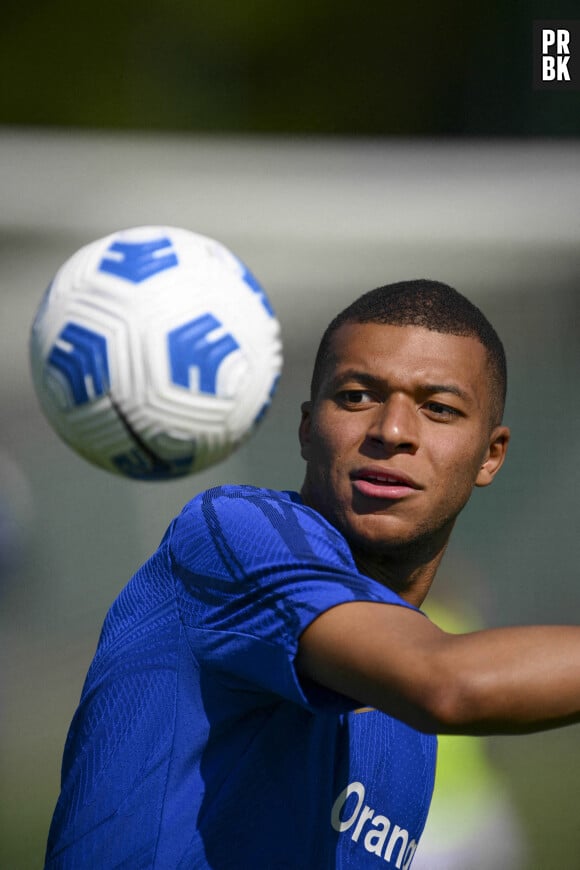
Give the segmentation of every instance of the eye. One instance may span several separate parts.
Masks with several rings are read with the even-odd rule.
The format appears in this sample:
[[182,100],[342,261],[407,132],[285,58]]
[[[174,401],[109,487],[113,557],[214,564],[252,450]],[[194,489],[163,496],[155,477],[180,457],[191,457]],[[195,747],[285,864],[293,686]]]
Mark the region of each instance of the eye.
[[436,401],[429,401],[423,407],[429,412],[432,417],[436,419],[449,420],[455,417],[461,416],[460,412],[456,409],[452,407]]
[[359,406],[368,404],[376,401],[369,391],[362,389],[350,389],[341,391],[338,395],[338,401],[345,406]]

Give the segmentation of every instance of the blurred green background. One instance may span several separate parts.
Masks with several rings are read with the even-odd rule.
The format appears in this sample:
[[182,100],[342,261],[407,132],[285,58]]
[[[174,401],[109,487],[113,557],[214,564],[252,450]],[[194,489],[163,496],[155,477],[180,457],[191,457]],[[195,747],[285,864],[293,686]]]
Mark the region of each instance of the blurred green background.
[[[450,282],[482,306],[505,340],[511,372],[507,417],[514,433],[508,464],[490,491],[477,493],[461,521],[441,572],[441,586],[477,609],[484,624],[577,620],[580,610],[578,504],[580,477],[579,335],[580,329],[580,93],[534,92],[531,85],[532,20],[580,17],[576,2],[546,6],[535,2],[410,4],[299,2],[112,3],[79,5],[68,2],[18,4],[5,2],[0,37],[0,394],[2,410],[0,432],[0,867],[16,870],[41,867],[47,830],[57,793],[61,750],[106,609],[129,576],[156,545],[171,517],[193,493],[222,480],[296,489],[303,473],[294,435],[316,342],[328,319],[357,293],[387,281],[426,276]],[[286,365],[277,399],[256,437],[222,466],[193,478],[171,484],[136,484],[117,479],[87,465],[60,443],[40,414],[28,374],[27,337],[34,311],[52,274],[81,245],[118,228],[148,223],[182,225],[220,239],[246,261],[265,286],[283,325]],[[490,741],[487,749],[508,784],[530,846],[528,870],[580,867],[578,728],[548,734]]]
[[4,123],[180,131],[365,135],[540,136],[577,135],[580,131],[580,94],[532,91],[532,22],[537,19],[576,19],[580,13],[577,0],[556,0],[548,5],[538,0],[496,0],[466,4],[456,0],[396,4],[372,0],[356,3],[351,0],[283,0],[274,5],[266,0],[163,0],[108,0],[80,5],[69,0],[22,3],[4,0],[0,38],[0,118]]

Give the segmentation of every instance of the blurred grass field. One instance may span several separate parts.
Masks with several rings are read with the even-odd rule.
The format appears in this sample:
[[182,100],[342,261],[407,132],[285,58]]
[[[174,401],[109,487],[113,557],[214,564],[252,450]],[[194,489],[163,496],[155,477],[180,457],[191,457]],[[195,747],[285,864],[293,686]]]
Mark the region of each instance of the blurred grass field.
[[523,737],[496,738],[493,743],[493,756],[499,766],[504,770],[527,837],[530,853],[528,870],[557,870],[564,868],[575,870],[580,866],[580,826],[578,822],[578,805],[580,798],[580,769],[578,761],[579,728],[575,726],[568,729]]

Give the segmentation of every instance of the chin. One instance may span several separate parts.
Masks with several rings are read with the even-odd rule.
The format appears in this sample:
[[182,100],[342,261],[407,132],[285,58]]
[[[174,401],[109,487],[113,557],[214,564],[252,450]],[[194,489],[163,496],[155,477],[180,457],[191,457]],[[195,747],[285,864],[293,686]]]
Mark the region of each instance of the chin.
[[417,557],[421,554],[431,556],[445,547],[454,524],[455,518],[432,524],[422,524],[414,523],[411,527],[408,523],[394,517],[379,516],[372,518],[366,516],[364,524],[359,522],[347,523],[341,530],[353,550],[371,555],[405,555]]
[[386,522],[383,517],[376,523],[369,523],[367,518],[364,529],[358,524],[349,524],[342,531],[349,544],[357,549],[372,552],[379,553],[411,545],[423,535],[418,535],[416,529],[410,530],[400,523],[392,522]]

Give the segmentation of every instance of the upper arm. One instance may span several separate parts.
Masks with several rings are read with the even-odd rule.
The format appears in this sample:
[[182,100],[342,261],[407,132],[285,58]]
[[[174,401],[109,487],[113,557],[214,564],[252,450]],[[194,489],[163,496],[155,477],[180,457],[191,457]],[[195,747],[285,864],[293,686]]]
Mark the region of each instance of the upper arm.
[[422,730],[432,731],[444,729],[445,708],[455,687],[450,677],[448,651],[449,637],[419,612],[402,606],[369,602],[350,602],[331,608],[315,619],[301,635],[296,666],[300,675],[366,705],[373,706]]

